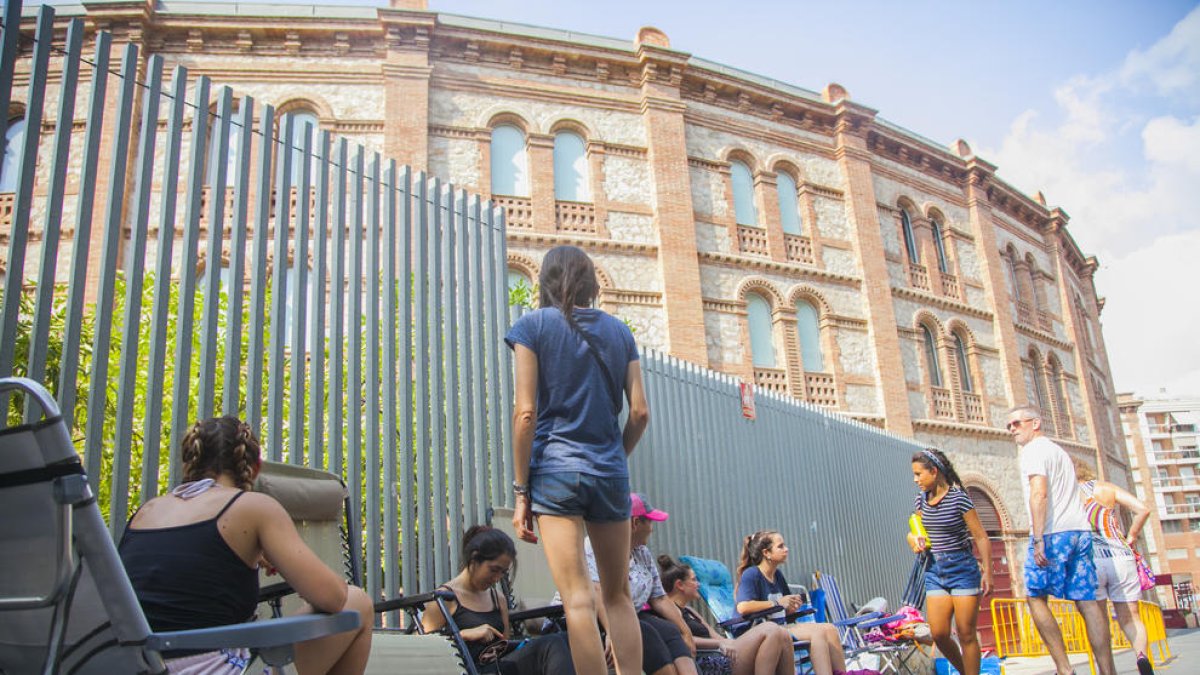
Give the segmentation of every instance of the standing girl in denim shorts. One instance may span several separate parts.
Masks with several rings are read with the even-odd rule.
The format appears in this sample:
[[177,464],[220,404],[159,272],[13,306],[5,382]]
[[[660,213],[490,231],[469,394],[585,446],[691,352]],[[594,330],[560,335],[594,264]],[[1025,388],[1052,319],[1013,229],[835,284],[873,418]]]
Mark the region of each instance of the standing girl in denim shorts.
[[[991,546],[973,503],[948,458],[941,451],[930,448],[913,454],[911,461],[914,479],[920,490],[914,502],[914,510],[922,519],[929,541],[910,533],[908,539],[915,553],[930,550],[933,560],[925,578],[928,623],[938,648],[962,675],[979,675],[981,654],[976,629],[980,598],[991,591]],[[970,548],[973,538],[983,562],[982,572]],[[958,638],[957,644],[951,636],[951,619],[952,615]]]
[[[518,319],[505,338],[515,355],[514,468],[516,503],[513,524],[519,538],[534,543],[533,519],[536,515],[553,579],[563,602],[572,657],[578,675],[601,675],[608,670],[597,624],[597,612],[584,553],[585,533],[593,544],[611,646],[619,675],[634,675],[640,671],[642,653],[639,624],[632,603],[628,578],[631,504],[627,459],[646,428],[649,416],[635,342],[629,328],[617,318],[591,306],[600,292],[592,261],[580,248],[560,245],[546,253],[539,278],[540,308]],[[630,410],[623,430],[618,423],[624,397]]]

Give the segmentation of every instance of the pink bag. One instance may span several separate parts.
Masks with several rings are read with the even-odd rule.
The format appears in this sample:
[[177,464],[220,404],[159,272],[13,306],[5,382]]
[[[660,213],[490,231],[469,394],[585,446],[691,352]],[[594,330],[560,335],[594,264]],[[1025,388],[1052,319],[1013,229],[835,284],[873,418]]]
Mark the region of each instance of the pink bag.
[[1137,568],[1141,590],[1148,590],[1156,585],[1156,577],[1142,556],[1136,550],[1133,551]]

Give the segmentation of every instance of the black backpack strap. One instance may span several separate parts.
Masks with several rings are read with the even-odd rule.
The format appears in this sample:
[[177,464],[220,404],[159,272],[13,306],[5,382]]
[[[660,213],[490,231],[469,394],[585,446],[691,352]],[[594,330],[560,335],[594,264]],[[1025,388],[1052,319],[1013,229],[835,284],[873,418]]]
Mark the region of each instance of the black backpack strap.
[[578,332],[588,345],[588,349],[602,373],[604,380],[609,388],[610,398],[614,406],[614,410],[618,415],[622,407],[620,399],[622,388],[617,386],[616,381],[607,365],[601,356],[598,348],[589,333],[580,326]]

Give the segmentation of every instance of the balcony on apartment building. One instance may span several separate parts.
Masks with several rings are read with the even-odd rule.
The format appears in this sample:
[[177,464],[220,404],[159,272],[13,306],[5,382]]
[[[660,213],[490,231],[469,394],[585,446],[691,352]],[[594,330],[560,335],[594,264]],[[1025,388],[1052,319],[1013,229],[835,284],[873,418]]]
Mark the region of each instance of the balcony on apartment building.
[[1158,511],[1160,519],[1176,520],[1177,519],[1189,518],[1193,519],[1200,518],[1200,501],[1191,501],[1180,504],[1172,504],[1160,505]]
[[1167,422],[1169,423],[1152,423],[1148,425],[1151,438],[1164,438],[1197,437],[1197,424],[1193,423]]
[[1200,450],[1194,447],[1169,450],[1154,450],[1148,453],[1149,463],[1157,465],[1184,464],[1193,464],[1200,463]]
[[1200,476],[1194,475],[1188,476],[1179,476],[1157,477],[1152,479],[1152,484],[1156,492],[1177,492],[1200,491]]

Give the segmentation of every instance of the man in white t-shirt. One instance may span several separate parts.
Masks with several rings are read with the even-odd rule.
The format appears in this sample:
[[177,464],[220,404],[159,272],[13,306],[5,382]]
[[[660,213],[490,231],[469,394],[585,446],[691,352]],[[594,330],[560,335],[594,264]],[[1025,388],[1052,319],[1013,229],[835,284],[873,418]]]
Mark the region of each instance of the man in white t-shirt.
[[1097,576],[1092,556],[1091,529],[1086,519],[1073,466],[1067,452],[1043,434],[1041,412],[1030,406],[1021,406],[1010,410],[1007,427],[1018,446],[1023,493],[1029,510],[1031,539],[1024,570],[1024,578],[1032,617],[1060,675],[1072,674],[1061,630],[1047,602],[1050,596],[1074,601],[1084,621],[1092,650],[1101,675],[1114,675],[1115,664],[1112,656],[1108,617],[1096,599]]

